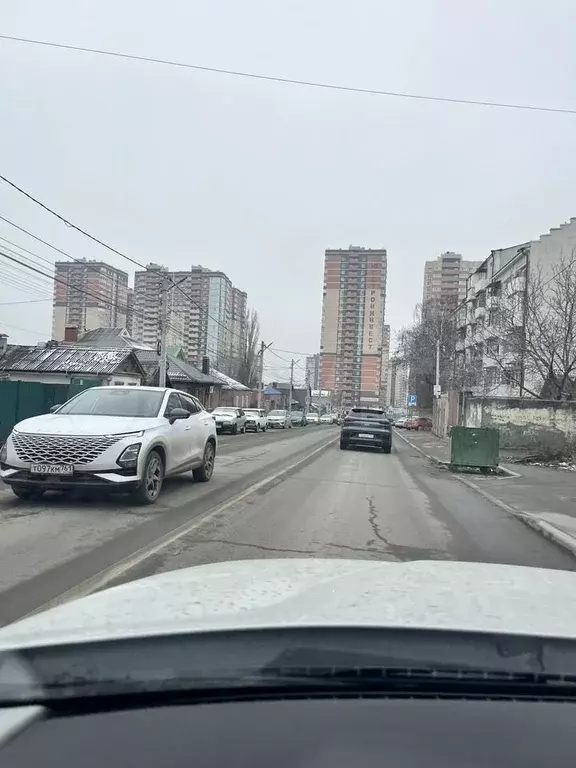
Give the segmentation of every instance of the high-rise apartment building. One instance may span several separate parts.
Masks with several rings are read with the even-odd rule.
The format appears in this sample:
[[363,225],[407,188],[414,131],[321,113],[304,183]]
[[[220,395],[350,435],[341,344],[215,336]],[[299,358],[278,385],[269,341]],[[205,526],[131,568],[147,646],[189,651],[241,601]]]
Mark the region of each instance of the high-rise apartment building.
[[464,260],[461,254],[448,251],[440,255],[435,261],[425,261],[423,292],[423,307],[429,307],[431,303],[437,306],[456,306],[466,295],[466,280],[479,266],[481,262]]
[[306,357],[306,380],[311,390],[320,390],[320,354],[311,355]]
[[408,364],[402,361],[395,361],[391,363],[390,370],[390,405],[395,408],[407,408],[409,376],[410,373]]
[[329,249],[325,251],[324,290],[321,336],[321,362],[320,369],[321,389],[332,390],[335,394],[335,402],[349,407],[357,403],[367,404],[381,402],[382,362],[386,289],[387,255],[385,249],[370,249],[351,245],[348,249]]
[[126,322],[125,326],[127,331],[130,336],[132,335],[133,326],[134,308],[134,288],[128,288],[127,295],[127,303]]
[[135,272],[133,336],[139,342],[150,345],[156,344],[159,336],[163,273],[165,273],[170,287],[167,295],[168,345],[183,348],[189,362],[200,365],[205,354],[210,357],[212,366],[229,375],[236,375],[246,332],[246,316],[247,294],[234,287],[225,273],[212,271],[201,266],[194,266],[188,271],[169,272],[159,264],[148,264],[146,270]]
[[381,377],[380,400],[383,405],[391,405],[391,394],[390,389],[391,381],[390,358],[390,352],[391,330],[389,325],[384,325],[382,336],[382,360]]
[[71,262],[55,262],[55,269],[52,330],[52,338],[60,342],[64,339],[66,326],[77,326],[79,333],[101,327],[125,327],[127,310],[128,274],[104,262],[79,259]]

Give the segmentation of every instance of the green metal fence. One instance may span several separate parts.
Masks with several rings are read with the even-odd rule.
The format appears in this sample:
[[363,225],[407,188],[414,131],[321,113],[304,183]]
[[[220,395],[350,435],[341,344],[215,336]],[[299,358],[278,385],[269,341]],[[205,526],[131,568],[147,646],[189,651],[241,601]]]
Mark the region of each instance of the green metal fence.
[[63,403],[85,389],[102,384],[99,380],[91,380],[83,379],[82,383],[66,384],[47,384],[35,382],[17,381],[0,381],[0,441],[5,440],[15,424],[24,419],[49,412],[50,408],[56,404]]

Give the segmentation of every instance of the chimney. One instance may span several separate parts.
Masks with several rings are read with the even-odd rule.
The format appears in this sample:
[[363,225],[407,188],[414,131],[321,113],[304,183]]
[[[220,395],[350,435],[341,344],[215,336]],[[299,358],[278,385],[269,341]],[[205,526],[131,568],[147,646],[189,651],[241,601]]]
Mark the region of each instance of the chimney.
[[7,344],[8,336],[4,333],[0,334],[0,357],[2,357],[5,353],[7,348]]
[[73,343],[77,342],[78,338],[78,326],[66,326],[64,338],[64,342],[69,343]]
[[202,373],[206,375],[209,375],[210,371],[210,359],[207,355],[202,358]]

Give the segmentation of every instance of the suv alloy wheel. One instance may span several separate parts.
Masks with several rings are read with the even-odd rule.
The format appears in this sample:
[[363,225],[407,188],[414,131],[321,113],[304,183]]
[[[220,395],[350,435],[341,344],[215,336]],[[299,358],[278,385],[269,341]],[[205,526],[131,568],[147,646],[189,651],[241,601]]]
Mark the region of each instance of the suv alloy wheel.
[[152,504],[156,502],[160,493],[162,487],[164,476],[164,466],[163,461],[160,455],[156,450],[152,450],[147,456],[143,471],[141,484],[134,493],[134,497],[136,501],[142,504]]
[[210,441],[208,441],[204,449],[203,462],[201,466],[193,470],[193,477],[195,482],[208,482],[211,478],[214,470],[215,452],[214,444]]

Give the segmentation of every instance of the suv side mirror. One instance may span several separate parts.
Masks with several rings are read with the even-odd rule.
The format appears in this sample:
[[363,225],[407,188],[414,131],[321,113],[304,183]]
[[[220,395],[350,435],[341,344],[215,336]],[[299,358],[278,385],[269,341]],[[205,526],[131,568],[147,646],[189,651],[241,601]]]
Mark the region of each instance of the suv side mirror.
[[54,405],[50,407],[49,411],[50,413],[54,413],[60,408],[62,404],[54,404]]
[[173,408],[169,414],[169,423],[172,424],[177,420],[185,419],[189,418],[190,414],[188,411],[182,408]]

